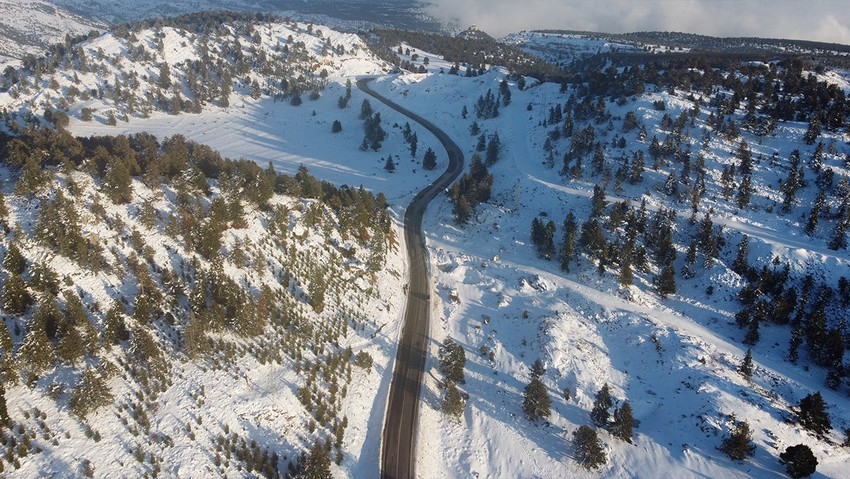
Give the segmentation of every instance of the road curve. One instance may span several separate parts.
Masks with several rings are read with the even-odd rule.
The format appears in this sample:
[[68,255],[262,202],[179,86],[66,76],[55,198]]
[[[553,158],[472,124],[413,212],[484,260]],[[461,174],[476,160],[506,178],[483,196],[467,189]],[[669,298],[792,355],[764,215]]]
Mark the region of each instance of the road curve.
[[381,479],[407,479],[415,477],[416,438],[418,419],[419,396],[429,342],[430,284],[427,256],[422,228],[422,221],[427,205],[459,176],[463,168],[463,153],[447,134],[422,117],[404,108],[375,92],[368,84],[374,78],[364,78],[357,81],[357,87],[386,105],[418,123],[436,136],[447,152],[448,168],[441,176],[422,190],[413,198],[404,215],[404,234],[408,253],[409,269],[408,295],[403,325],[394,368],[384,423],[381,459]]

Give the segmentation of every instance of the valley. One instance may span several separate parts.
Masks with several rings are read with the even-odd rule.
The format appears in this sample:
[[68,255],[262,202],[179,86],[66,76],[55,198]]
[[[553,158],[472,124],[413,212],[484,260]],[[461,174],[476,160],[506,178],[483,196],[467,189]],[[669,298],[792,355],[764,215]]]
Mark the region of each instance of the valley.
[[[801,443],[818,459],[816,477],[840,477],[850,455],[850,383],[847,378],[850,194],[849,77],[841,48],[831,52],[804,41],[775,54],[776,42],[750,40],[753,51],[729,53],[727,43],[683,36],[524,32],[497,41],[472,29],[457,37],[389,30],[356,33],[297,19],[224,12],[136,23],[88,38],[2,73],[2,166],[3,336],[3,475],[23,478],[68,473],[74,477],[258,477],[657,477],[778,477],[787,473],[781,454]],[[821,400],[826,416],[809,413]],[[709,54],[690,50],[720,44]]]

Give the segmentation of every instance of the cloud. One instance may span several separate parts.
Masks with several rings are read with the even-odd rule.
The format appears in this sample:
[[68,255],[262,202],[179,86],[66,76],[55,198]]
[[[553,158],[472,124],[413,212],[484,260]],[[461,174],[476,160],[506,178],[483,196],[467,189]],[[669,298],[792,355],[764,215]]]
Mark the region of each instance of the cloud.
[[561,29],[595,31],[615,33],[642,31],[677,31],[727,37],[751,36],[777,38],[801,39],[850,44],[850,11],[846,0],[593,0],[430,0],[429,13],[438,18],[465,26],[475,24],[492,35],[499,37],[515,31],[533,29]]

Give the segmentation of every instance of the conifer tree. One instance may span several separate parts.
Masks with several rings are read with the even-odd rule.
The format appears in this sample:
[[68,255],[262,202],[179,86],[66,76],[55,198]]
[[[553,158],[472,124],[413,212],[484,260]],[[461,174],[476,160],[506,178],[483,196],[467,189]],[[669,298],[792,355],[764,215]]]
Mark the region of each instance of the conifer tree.
[[631,260],[629,254],[624,253],[620,261],[620,269],[619,282],[622,287],[626,287],[633,284],[633,276]]
[[524,392],[523,411],[532,419],[536,419],[550,416],[551,401],[546,388],[541,378],[545,371],[541,362],[538,358],[532,366],[531,379]]
[[3,308],[8,314],[17,315],[23,314],[32,303],[32,298],[27,289],[26,285],[20,275],[12,274],[3,286],[2,296]]
[[113,403],[114,397],[105,380],[95,369],[88,367],[84,371],[77,385],[71,394],[70,403],[72,410],[78,417],[83,418],[95,410]]
[[72,326],[73,327],[69,327],[59,342],[56,351],[58,357],[74,366],[78,363],[85,353],[85,346],[82,338],[77,328]]
[[748,348],[745,356],[738,370],[745,378],[749,380],[753,373],[753,361],[752,359],[751,348]]
[[839,218],[833,231],[831,240],[828,244],[829,248],[836,251],[847,248],[847,226],[850,225],[850,210],[843,218]]
[[53,360],[53,346],[42,328],[35,327],[24,337],[18,351],[18,359],[24,367],[34,374],[39,374],[49,367]]
[[204,353],[209,348],[205,334],[205,325],[201,315],[190,311],[189,318],[183,333],[183,342],[186,352],[190,359],[193,359],[199,355]]
[[738,250],[736,257],[732,265],[732,270],[738,274],[743,275],[749,267],[747,256],[748,256],[749,238],[747,235],[743,235]]
[[313,447],[305,463],[303,473],[300,477],[302,479],[333,479],[330,469],[330,459],[327,451],[319,442],[315,442]]
[[435,169],[437,165],[436,160],[436,155],[434,151],[429,147],[426,151],[423,158],[423,167],[427,170],[431,170]]
[[104,318],[104,324],[102,336],[103,343],[110,346],[118,343],[118,341],[125,341],[129,339],[129,333],[125,326],[124,317],[125,311],[121,303],[116,299]]
[[817,392],[806,396],[799,402],[798,420],[803,427],[819,436],[823,435],[831,429],[831,423],[829,415],[826,409],[826,405],[820,392]]
[[123,161],[116,159],[110,159],[104,178],[104,189],[106,194],[114,204],[124,204],[132,201],[132,178],[129,170]]
[[0,428],[5,427],[11,426],[11,419],[8,413],[6,397],[5,396],[6,392],[5,390],[4,381],[0,380]]
[[804,231],[807,236],[812,236],[815,232],[817,228],[821,211],[825,204],[826,200],[824,192],[821,189],[812,207]]
[[748,330],[743,341],[745,345],[746,344],[750,346],[756,345],[760,339],[760,322],[758,318],[754,317],[751,318],[748,326]]
[[737,206],[742,209],[747,208],[749,204],[751,199],[752,189],[752,180],[751,175],[745,175],[739,187],[737,198]]
[[561,246],[558,258],[560,262],[562,271],[569,272],[569,264],[575,255],[575,245],[577,230],[577,225],[575,217],[571,210],[565,218],[563,226],[564,234],[564,239]]
[[389,155],[385,163],[384,168],[386,171],[391,173],[395,171],[396,167],[395,163],[394,163],[392,155]]
[[9,246],[3,259],[3,265],[9,274],[16,275],[22,275],[26,269],[27,263],[25,258],[16,244],[13,241]]
[[786,464],[786,471],[790,477],[796,479],[810,476],[815,473],[818,461],[809,447],[803,444],[799,444],[794,446],[789,446],[784,452],[780,454],[780,459]]
[[592,410],[590,414],[592,422],[599,427],[606,427],[610,416],[609,411],[612,405],[609,387],[606,383],[596,394]]
[[576,458],[583,467],[588,470],[592,470],[600,468],[607,460],[607,456],[603,448],[602,443],[593,429],[586,425],[581,425],[573,434],[573,442],[575,450]]
[[672,265],[664,267],[654,281],[659,295],[663,298],[676,293],[675,270]]
[[13,341],[11,334],[6,326],[5,321],[0,323],[0,349],[2,349],[2,354],[0,354],[0,360],[5,357],[6,358],[10,357],[14,346]]
[[744,421],[738,421],[730,435],[724,438],[720,447],[720,450],[725,453],[733,460],[743,460],[753,455],[755,451],[756,446],[751,443],[751,436],[750,427],[748,423]]
[[362,120],[364,120],[371,116],[373,112],[371,105],[368,99],[364,99],[362,103],[359,118]]
[[458,419],[462,416],[466,402],[454,382],[450,380],[447,380],[446,385],[446,393],[442,405],[443,412],[452,417]]
[[462,346],[450,338],[446,338],[439,350],[440,370],[446,377],[447,381],[451,381],[457,383],[465,383],[464,370],[466,359],[465,352]]
[[613,423],[611,426],[611,433],[618,438],[629,443],[632,443],[634,420],[631,406],[629,402],[625,401],[621,407],[615,409],[613,417]]

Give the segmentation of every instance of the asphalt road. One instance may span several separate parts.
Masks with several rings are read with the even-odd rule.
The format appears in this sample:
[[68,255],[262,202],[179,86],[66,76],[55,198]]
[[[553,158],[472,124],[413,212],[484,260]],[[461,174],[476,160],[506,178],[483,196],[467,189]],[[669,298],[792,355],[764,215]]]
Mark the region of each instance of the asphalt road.
[[407,208],[404,217],[404,234],[408,252],[409,266],[408,294],[403,327],[397,353],[384,423],[381,463],[381,478],[386,479],[406,479],[415,477],[416,441],[420,389],[428,350],[430,306],[430,279],[427,256],[422,228],[422,221],[427,205],[459,176],[463,168],[463,153],[447,134],[422,117],[396,104],[375,92],[368,84],[373,79],[365,78],[357,81],[358,88],[421,125],[435,135],[447,152],[448,162],[447,170],[437,179],[418,193]]

